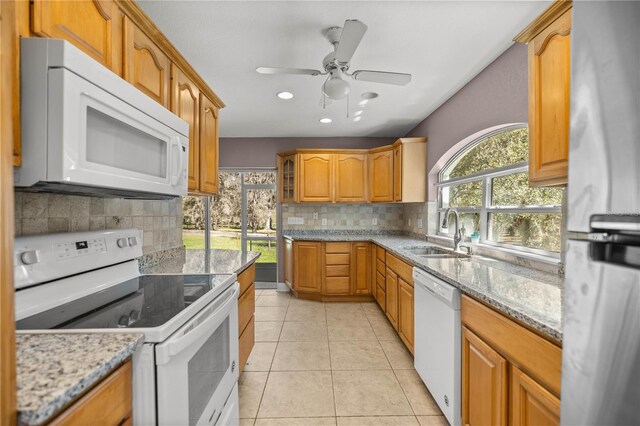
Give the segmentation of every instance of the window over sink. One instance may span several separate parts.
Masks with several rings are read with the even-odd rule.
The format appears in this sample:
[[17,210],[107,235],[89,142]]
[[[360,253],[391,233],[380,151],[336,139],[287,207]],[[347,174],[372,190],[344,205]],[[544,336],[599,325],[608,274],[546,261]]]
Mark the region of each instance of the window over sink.
[[526,125],[504,127],[484,135],[468,144],[443,167],[438,176],[438,235],[452,236],[455,231],[451,221],[448,229],[441,228],[446,208],[453,207],[459,212],[463,236],[467,241],[475,232],[481,243],[515,249],[559,258],[561,247],[561,207],[564,188],[530,188],[528,182],[529,135]]

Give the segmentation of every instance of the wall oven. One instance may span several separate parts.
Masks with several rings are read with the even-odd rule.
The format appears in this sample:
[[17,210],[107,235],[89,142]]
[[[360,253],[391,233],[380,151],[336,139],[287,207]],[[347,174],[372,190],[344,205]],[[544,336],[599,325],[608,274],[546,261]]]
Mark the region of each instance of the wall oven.
[[189,127],[187,123],[68,42],[56,39],[22,38],[21,43],[21,77],[23,165],[15,169],[15,186],[51,191],[138,198],[158,198],[186,195],[189,139]]

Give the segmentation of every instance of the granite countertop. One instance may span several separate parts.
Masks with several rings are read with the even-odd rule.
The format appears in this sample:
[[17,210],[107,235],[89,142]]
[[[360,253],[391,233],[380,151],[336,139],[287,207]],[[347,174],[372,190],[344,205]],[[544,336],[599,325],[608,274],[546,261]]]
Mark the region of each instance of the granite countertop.
[[176,257],[172,259],[168,259],[158,264],[152,265],[141,265],[140,272],[145,274],[238,274],[255,262],[260,257],[261,253],[257,252],[245,252],[234,250],[210,249],[211,250],[197,249],[184,250],[184,256]]
[[558,275],[529,268],[482,256],[451,258],[426,258],[413,255],[406,248],[436,246],[422,239],[404,235],[387,235],[379,233],[355,232],[323,232],[294,231],[285,233],[284,238],[312,241],[372,241],[411,264],[430,273],[500,311],[530,326],[557,341],[562,342],[562,298],[563,278]]
[[86,334],[66,333],[44,333],[16,332],[17,399],[18,425],[38,425],[49,421],[63,409],[111,372],[134,353],[143,340],[143,334],[105,333]]

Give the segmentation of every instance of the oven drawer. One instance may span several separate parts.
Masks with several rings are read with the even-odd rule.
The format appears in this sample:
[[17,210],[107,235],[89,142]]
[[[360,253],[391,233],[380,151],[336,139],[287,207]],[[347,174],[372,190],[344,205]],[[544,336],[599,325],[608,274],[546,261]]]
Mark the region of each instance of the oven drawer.
[[132,403],[131,361],[128,361],[86,394],[49,424],[55,426],[81,424],[108,424],[117,425],[131,423]]
[[255,280],[255,276],[256,268],[255,263],[248,268],[244,271],[238,275],[238,281],[240,285],[240,295],[243,295],[244,293]]
[[251,284],[238,301],[238,318],[239,330],[238,335],[240,335],[247,325],[253,316],[255,312],[255,285]]

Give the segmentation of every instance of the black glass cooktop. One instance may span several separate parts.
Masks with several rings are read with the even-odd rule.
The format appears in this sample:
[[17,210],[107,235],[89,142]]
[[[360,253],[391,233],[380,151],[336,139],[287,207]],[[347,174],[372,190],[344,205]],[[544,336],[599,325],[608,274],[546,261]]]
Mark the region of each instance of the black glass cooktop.
[[198,299],[224,282],[228,275],[145,275],[121,283],[115,286],[24,319],[17,322],[17,329],[22,330],[47,329],[129,328],[147,328],[161,326]]

